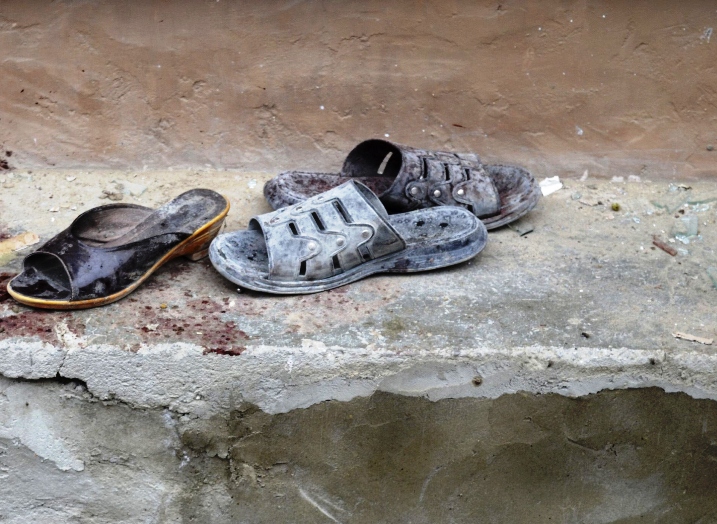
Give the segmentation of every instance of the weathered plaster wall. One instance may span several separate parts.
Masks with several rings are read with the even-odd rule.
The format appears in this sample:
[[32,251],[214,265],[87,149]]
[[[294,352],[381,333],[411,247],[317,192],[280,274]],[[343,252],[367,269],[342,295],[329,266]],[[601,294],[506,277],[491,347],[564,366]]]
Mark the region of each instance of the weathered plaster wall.
[[590,0],[395,1],[161,1],[41,1],[4,0],[0,5],[0,146],[14,154],[6,160],[14,166],[101,167],[131,168],[183,166],[274,170],[299,167],[336,168],[349,148],[363,138],[388,135],[396,141],[427,147],[478,151],[488,159],[526,164],[538,174],[648,174],[653,177],[715,174],[717,131],[717,8],[707,0],[613,2]]
[[238,403],[233,410],[208,419],[161,409],[143,409],[94,397],[81,382],[30,382],[0,378],[0,521],[13,524],[44,522],[117,523],[438,522],[475,522],[520,524],[645,522],[660,523],[713,522],[717,515],[717,446],[717,403],[654,389],[605,392],[576,399],[553,395],[536,396],[513,394],[494,399],[446,399],[438,402],[383,393],[346,402],[331,401],[271,416],[249,404]]

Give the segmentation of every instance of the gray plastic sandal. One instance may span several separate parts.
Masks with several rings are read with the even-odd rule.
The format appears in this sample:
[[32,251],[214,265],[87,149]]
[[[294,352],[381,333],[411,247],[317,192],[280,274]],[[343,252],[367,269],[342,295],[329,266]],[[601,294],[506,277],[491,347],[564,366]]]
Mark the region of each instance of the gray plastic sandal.
[[487,239],[486,227],[469,211],[455,207],[425,209],[389,216],[378,198],[363,184],[349,181],[325,193],[315,196],[305,202],[252,218],[247,229],[218,236],[211,244],[209,254],[212,264],[227,279],[248,289],[280,294],[302,294],[323,291],[350,283],[375,273],[387,272],[404,273],[435,269],[463,262],[477,255],[485,246]]
[[266,183],[263,193],[274,209],[298,203],[343,183],[349,177],[365,185],[377,194],[390,213],[397,213],[443,205],[467,208],[483,221],[488,230],[510,223],[524,215],[534,207],[541,195],[539,187],[532,175],[522,168],[502,165],[482,165],[478,155],[426,151],[396,144],[382,140],[369,140],[361,143],[349,153],[339,174],[317,173],[297,171],[284,172]]

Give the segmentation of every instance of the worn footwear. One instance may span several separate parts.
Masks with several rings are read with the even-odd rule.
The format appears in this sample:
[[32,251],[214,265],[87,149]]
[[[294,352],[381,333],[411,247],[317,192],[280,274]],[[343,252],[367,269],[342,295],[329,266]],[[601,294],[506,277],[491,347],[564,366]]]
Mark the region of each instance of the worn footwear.
[[483,165],[478,155],[425,151],[380,140],[369,140],[359,144],[349,153],[339,174],[316,173],[296,171],[284,172],[266,183],[264,190],[265,196],[274,209],[298,203],[345,182],[349,177],[367,186],[377,194],[390,213],[404,212],[416,209],[445,205],[467,208],[482,220],[487,229],[493,229],[509,223],[523,216],[535,206],[541,195],[539,187],[532,175],[522,168],[502,165]]
[[25,258],[23,272],[8,283],[7,290],[14,299],[29,306],[50,309],[82,309],[108,304],[127,296],[169,259],[184,255],[195,261],[206,256],[210,242],[218,234],[229,208],[229,202],[216,192],[205,189],[196,189],[184,193],[157,210],[130,204],[112,204],[91,209],[75,219],[72,225]]
[[484,248],[487,240],[487,232],[482,222],[466,209],[454,207],[438,207],[389,216],[378,198],[365,186],[352,180],[301,203],[253,218],[248,229],[220,235],[212,242],[209,253],[212,264],[223,276],[245,288],[277,294],[299,294],[319,292],[341,286],[380,272],[400,273],[422,271],[456,264],[472,258]]

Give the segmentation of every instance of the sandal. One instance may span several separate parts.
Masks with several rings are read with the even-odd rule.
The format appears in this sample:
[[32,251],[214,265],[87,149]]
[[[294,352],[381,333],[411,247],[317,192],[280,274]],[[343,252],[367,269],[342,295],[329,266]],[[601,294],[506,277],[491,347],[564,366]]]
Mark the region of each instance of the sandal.
[[534,207],[541,195],[539,187],[532,175],[522,168],[502,165],[482,165],[478,155],[425,151],[380,140],[369,140],[361,143],[349,153],[339,174],[317,173],[296,171],[284,172],[265,184],[264,195],[274,209],[298,203],[345,182],[349,176],[370,188],[381,200],[391,213],[443,205],[458,206],[468,209],[483,221],[487,229],[493,229],[514,221],[524,215]]
[[378,198],[363,184],[352,180],[304,202],[253,218],[248,229],[220,235],[211,244],[209,254],[212,264],[223,276],[244,288],[278,294],[302,294],[323,291],[350,283],[375,273],[405,273],[440,268],[465,261],[477,255],[485,246],[487,239],[486,227],[469,211],[455,207],[425,209],[389,216]]
[[229,202],[218,193],[205,189],[195,189],[184,193],[159,209],[127,204],[111,204],[91,209],[77,217],[70,226],[25,258],[23,272],[10,281],[6,289],[14,299],[26,305],[48,309],[81,309],[105,305],[123,298],[134,290],[165,262],[179,256],[186,256],[193,260],[199,260],[207,255],[209,244],[218,233],[229,209]]

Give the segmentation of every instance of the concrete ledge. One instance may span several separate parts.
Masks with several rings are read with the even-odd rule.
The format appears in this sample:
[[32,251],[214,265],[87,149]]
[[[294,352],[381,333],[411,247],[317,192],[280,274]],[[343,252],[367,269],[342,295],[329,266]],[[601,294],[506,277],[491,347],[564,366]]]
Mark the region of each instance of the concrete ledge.
[[[708,339],[715,337],[717,293],[710,268],[717,266],[717,183],[702,181],[689,189],[664,182],[567,181],[564,189],[548,197],[525,219],[535,230],[524,236],[509,228],[490,233],[487,250],[471,262],[445,270],[407,276],[380,276],[315,296],[278,297],[240,291],[219,276],[208,262],[173,261],[126,299],[104,308],[73,312],[34,311],[5,298],[0,305],[0,480],[0,515],[13,524],[42,521],[67,522],[325,522],[430,521],[481,518],[488,522],[608,522],[641,517],[689,523],[714,516],[714,404],[696,399],[717,399],[715,346],[674,338],[677,331]],[[269,174],[222,172],[43,172],[0,174],[0,235],[13,238],[33,232],[43,241],[68,225],[76,214],[114,198],[155,206],[190,187],[205,186],[224,192],[234,204],[226,228],[244,227],[250,215],[267,210],[260,191]],[[699,235],[685,244],[670,238],[690,215],[698,216]],[[18,271],[24,250],[0,253],[0,272]],[[678,251],[675,257],[652,245],[653,234]]]
[[[676,330],[714,339],[716,318],[713,302],[717,294],[708,270],[717,260],[714,250],[717,202],[689,205],[667,214],[659,204],[677,198],[698,202],[717,198],[717,184],[702,181],[691,189],[671,187],[665,182],[616,183],[567,181],[568,188],[548,197],[526,218],[536,230],[522,237],[508,227],[490,234],[489,246],[476,260],[447,270],[407,276],[381,276],[315,296],[277,297],[242,291],[220,277],[207,262],[173,261],[129,298],[105,308],[74,312],[34,311],[6,300],[0,304],[0,372],[7,377],[34,379],[58,376],[83,380],[99,398],[116,398],[136,405],[210,414],[228,409],[233,401],[248,401],[273,414],[331,399],[346,400],[380,391],[439,399],[450,397],[494,397],[517,391],[577,396],[607,389],[656,386],[702,398],[715,398],[713,347],[674,338]],[[250,215],[267,209],[260,196],[262,184],[270,175],[219,172],[93,173],[55,171],[4,175],[2,223],[5,236],[34,232],[44,240],[68,224],[80,211],[102,203],[102,189],[121,179],[146,188],[140,196],[124,195],[124,200],[156,205],[191,186],[210,186],[227,194],[234,203],[227,228],[243,227]],[[698,216],[700,236],[685,245],[667,239],[685,214]],[[652,245],[653,234],[683,252],[673,257]],[[18,270],[22,252],[6,254],[4,271]]]

